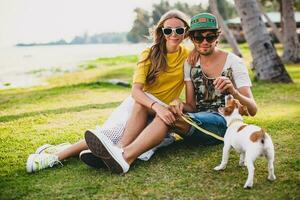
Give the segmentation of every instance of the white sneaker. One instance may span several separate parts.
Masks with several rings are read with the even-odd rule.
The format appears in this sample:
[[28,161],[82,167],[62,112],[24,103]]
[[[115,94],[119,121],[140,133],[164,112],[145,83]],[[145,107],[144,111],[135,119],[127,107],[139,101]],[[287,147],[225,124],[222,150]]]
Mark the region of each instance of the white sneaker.
[[96,135],[90,131],[89,130],[85,132],[85,139],[88,146],[92,153],[98,157],[100,157],[109,169],[114,172],[119,173],[124,173],[128,172],[130,166],[129,165],[125,160],[123,157],[123,149],[120,148],[114,145],[113,144],[104,134],[100,134]]
[[87,165],[94,168],[98,169],[102,168],[106,168],[106,165],[105,164],[100,157],[98,157],[92,153],[89,149],[85,150],[84,150],[80,152],[79,156],[80,160],[84,162]]
[[62,164],[58,159],[58,156],[57,156],[53,154],[33,154],[29,155],[26,166],[27,172],[30,173],[44,169],[49,167],[53,167],[55,164],[59,164],[63,165]]
[[46,153],[47,154],[54,154],[64,150],[65,149],[71,146],[71,144],[69,143],[63,143],[56,145],[46,144],[39,147],[37,149],[35,153],[38,154]]

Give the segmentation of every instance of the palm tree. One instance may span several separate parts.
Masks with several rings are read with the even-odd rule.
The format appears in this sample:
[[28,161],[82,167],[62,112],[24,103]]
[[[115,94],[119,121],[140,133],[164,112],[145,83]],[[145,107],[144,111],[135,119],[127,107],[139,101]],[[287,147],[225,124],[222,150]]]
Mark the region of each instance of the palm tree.
[[259,80],[264,80],[274,82],[281,82],[288,83],[292,82],[292,81],[285,68],[280,58],[277,54],[276,50],[271,41],[271,38],[263,21],[256,0],[234,0],[238,13],[241,18],[242,27],[247,42],[248,42],[253,60],[252,62],[256,77]]
[[216,2],[216,0],[209,0],[209,6],[212,13],[216,16],[223,33],[227,41],[230,45],[233,50],[234,53],[240,57],[242,57],[242,54],[239,48],[236,40],[232,33],[224,22],[224,21],[218,10]]
[[300,48],[299,39],[296,30],[296,25],[293,6],[293,1],[291,0],[282,0],[281,5],[282,5],[281,9],[283,24],[283,28],[284,52],[282,58],[284,62],[291,62],[296,63],[300,62]]
[[267,21],[267,22],[272,29],[273,32],[278,41],[282,44],[283,44],[283,38],[281,33],[279,29],[279,27],[278,29],[275,23],[274,23],[263,9],[263,7],[260,1],[258,0],[257,0],[258,6],[259,4],[260,11]]

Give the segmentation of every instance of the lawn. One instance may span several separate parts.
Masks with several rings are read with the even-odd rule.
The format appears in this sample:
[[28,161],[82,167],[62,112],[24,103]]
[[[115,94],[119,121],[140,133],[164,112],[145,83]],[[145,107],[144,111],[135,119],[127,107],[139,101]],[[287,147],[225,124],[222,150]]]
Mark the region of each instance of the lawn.
[[[253,92],[259,107],[258,114],[254,117],[246,117],[246,123],[255,123],[265,128],[273,138],[276,153],[275,170],[277,180],[271,184],[267,179],[267,161],[262,158],[258,159],[255,164],[256,169],[253,189],[249,190],[242,189],[247,176],[247,170],[238,166],[238,155],[232,150],[227,170],[220,172],[216,172],[212,169],[220,162],[222,149],[222,145],[207,147],[187,144],[180,142],[159,150],[149,162],[139,161],[135,162],[128,174],[122,176],[111,174],[107,169],[95,170],[80,162],[77,157],[68,159],[63,162],[64,166],[57,166],[32,174],[26,174],[25,166],[28,155],[34,152],[37,147],[46,143],[56,144],[68,141],[72,143],[82,139],[86,129],[93,128],[98,124],[102,124],[112,111],[124,98],[130,94],[130,88],[110,84],[105,81],[112,78],[119,78],[130,82],[138,57],[134,55],[111,58],[101,58],[81,66],[81,70],[50,78],[48,85],[21,89],[14,89],[0,90],[0,199],[300,199],[300,86],[300,65],[287,65],[287,69],[294,80],[294,84],[287,84],[253,83]],[[245,54],[246,63],[250,64],[250,54],[246,47],[242,45],[242,50]]]

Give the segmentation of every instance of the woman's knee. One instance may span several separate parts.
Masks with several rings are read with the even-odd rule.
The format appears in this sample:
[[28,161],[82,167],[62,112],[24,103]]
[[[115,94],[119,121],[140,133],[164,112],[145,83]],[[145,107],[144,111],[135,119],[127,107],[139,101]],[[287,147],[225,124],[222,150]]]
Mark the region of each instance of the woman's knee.
[[154,115],[156,116],[154,117],[153,122],[158,123],[165,124],[165,123],[158,115]]
[[137,112],[138,113],[143,112],[147,112],[148,110],[149,109],[145,106],[137,102],[135,102],[133,108],[133,112]]
[[165,129],[166,132],[169,128],[169,126],[157,115],[155,115],[155,116],[152,122],[151,121],[152,126],[154,126],[157,130],[160,129]]

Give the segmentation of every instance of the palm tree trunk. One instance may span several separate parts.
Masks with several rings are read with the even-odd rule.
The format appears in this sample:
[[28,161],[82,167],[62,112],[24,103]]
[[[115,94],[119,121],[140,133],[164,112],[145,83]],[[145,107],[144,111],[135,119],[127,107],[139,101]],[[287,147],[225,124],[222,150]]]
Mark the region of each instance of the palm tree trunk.
[[237,10],[241,19],[242,26],[245,37],[247,42],[248,42],[253,60],[253,68],[255,71],[256,78],[259,80],[262,80],[274,82],[281,82],[288,83],[292,82],[292,81],[285,68],[280,58],[277,54],[276,50],[271,41],[271,38],[263,21],[261,17],[258,6],[256,0],[234,0]]
[[300,61],[300,48],[299,39],[296,30],[296,25],[293,7],[293,1],[291,0],[282,0],[282,10],[283,28],[284,52],[282,58],[283,62],[288,62],[299,63]]
[[211,11],[217,18],[218,22],[227,41],[230,45],[233,50],[234,53],[240,57],[242,57],[242,54],[239,48],[236,40],[232,33],[224,22],[224,21],[218,10],[217,5],[215,0],[209,0],[209,6],[211,10]]
[[277,27],[275,23],[273,22],[272,21],[267,14],[263,11],[263,7],[260,2],[261,1],[257,0],[258,6],[259,4],[260,11],[266,19],[270,27],[271,27],[273,32],[280,43],[283,44],[283,39],[282,35],[280,31]]

